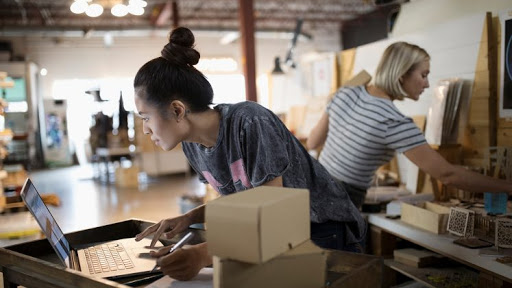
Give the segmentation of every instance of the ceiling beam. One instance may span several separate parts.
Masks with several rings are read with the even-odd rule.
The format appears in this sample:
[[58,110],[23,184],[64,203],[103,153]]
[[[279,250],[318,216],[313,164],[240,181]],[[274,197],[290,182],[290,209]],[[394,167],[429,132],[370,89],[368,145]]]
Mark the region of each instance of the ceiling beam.
[[152,21],[152,25],[156,27],[161,27],[167,25],[168,22],[169,24],[169,19],[171,18],[172,10],[172,6],[171,1],[169,1],[164,4],[158,4],[155,13],[156,13]]
[[242,62],[245,79],[246,100],[257,102],[256,77],[255,45],[254,34],[254,19],[253,0],[239,0],[240,33],[242,42]]
[[172,20],[173,22],[172,29],[174,29],[180,26],[179,21],[180,23],[180,17],[179,12],[178,5],[176,0],[173,0],[172,3]]

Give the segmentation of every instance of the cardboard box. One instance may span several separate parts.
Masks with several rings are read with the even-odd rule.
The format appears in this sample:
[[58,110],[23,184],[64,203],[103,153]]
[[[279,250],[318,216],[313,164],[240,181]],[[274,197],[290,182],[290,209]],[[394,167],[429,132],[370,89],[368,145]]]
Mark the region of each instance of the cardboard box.
[[218,198],[206,204],[206,220],[208,249],[210,255],[256,264],[265,262],[280,254],[281,254],[302,243],[310,238],[310,221],[309,192],[305,189],[298,189],[279,187],[261,186],[249,190]]
[[442,234],[446,233],[446,231],[450,209],[447,207],[431,202],[427,202],[415,205],[408,204],[403,202],[401,208],[401,220],[409,224],[429,231],[438,234]]
[[214,257],[213,261],[214,275],[214,288],[237,288],[241,287],[248,288],[280,288],[284,287],[305,288],[319,288],[325,286],[326,268],[326,262],[327,256],[324,250],[316,246],[309,240],[263,264],[252,264],[218,257]]

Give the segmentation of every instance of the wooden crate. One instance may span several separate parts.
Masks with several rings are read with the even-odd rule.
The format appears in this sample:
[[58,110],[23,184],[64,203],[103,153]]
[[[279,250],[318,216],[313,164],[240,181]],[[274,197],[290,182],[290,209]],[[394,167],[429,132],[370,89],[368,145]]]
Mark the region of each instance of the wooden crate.
[[431,202],[426,202],[415,206],[407,203],[401,203],[401,220],[409,224],[428,231],[438,234],[442,234],[446,233],[447,224],[450,211],[450,208]]

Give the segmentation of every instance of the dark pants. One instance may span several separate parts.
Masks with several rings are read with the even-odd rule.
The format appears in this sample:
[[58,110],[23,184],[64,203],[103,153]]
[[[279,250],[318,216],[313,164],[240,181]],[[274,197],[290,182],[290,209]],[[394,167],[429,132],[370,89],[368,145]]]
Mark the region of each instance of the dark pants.
[[364,250],[364,240],[358,243],[346,243],[346,224],[342,222],[332,221],[328,221],[323,223],[315,223],[311,222],[311,240],[318,246],[322,248],[338,250],[342,250],[352,252],[362,253]]

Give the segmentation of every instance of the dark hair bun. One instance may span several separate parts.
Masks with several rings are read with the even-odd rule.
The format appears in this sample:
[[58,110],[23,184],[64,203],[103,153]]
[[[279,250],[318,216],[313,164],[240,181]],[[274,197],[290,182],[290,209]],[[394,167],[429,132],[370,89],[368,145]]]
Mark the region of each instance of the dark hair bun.
[[198,63],[200,57],[200,53],[194,49],[195,38],[191,30],[187,28],[183,27],[178,27],[172,31],[169,37],[169,43],[165,45],[161,53],[162,57],[168,61],[175,65],[184,66],[192,66]]

